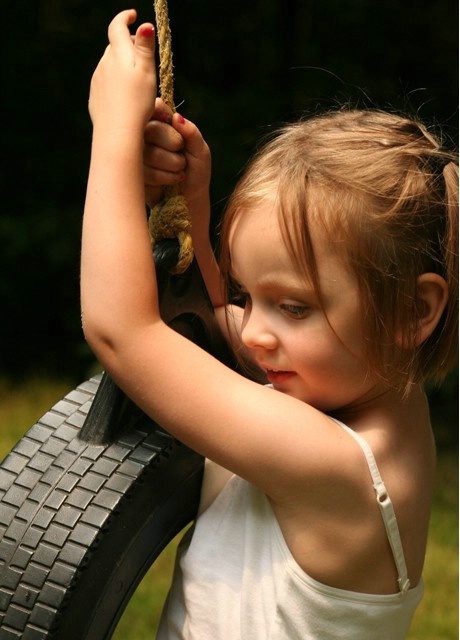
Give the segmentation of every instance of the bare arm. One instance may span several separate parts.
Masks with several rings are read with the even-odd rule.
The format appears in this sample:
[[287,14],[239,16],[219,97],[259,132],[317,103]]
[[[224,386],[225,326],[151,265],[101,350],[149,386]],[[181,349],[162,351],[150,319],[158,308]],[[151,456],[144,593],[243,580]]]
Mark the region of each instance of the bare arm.
[[[343,447],[341,429],[320,412],[296,399],[265,388],[242,377],[166,326],[161,320],[158,307],[156,277],[146,219],[144,200],[143,143],[144,130],[154,111],[155,76],[153,69],[154,48],[153,39],[142,35],[144,27],[140,27],[133,42],[126,27],[136,18],[133,10],[117,15],[109,28],[110,44],[94,75],[91,88],[90,109],[94,129],[91,160],[83,227],[81,283],[82,316],[86,338],[102,364],[124,391],[144,410],[178,438],[210,459],[260,486],[268,495],[292,496],[293,484],[302,488],[307,476],[310,481],[334,470],[343,473]],[[190,123],[183,123],[184,132],[194,126]],[[195,247],[201,254],[200,238]],[[330,461],[327,469],[320,462]],[[330,445],[337,442],[337,451]],[[196,207],[193,199],[188,206]]]
[[[195,255],[222,332],[234,347],[240,349],[239,330],[243,310],[236,307],[230,309],[230,316],[226,317],[222,279],[209,238],[210,208],[209,188],[211,173],[211,154],[209,148],[195,124],[172,111],[161,99],[157,98],[153,115],[146,127],[144,137],[144,173],[146,200],[150,206],[160,201],[163,195],[163,187],[180,184],[181,193],[185,196],[192,221],[192,236]],[[229,326],[234,328],[233,335],[230,335]]]

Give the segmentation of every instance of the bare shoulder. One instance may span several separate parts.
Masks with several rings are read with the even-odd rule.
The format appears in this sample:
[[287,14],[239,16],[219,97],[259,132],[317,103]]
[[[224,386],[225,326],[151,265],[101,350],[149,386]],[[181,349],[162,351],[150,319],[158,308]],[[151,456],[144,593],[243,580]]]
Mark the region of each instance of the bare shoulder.
[[[340,470],[329,481],[317,486],[313,498],[306,487],[291,502],[272,500],[272,505],[287,544],[294,558],[304,571],[322,583],[339,588],[367,593],[389,594],[397,591],[397,572],[365,455],[353,436],[343,430],[349,441],[344,446],[348,456],[340,458]],[[379,470],[394,508],[411,585],[415,586],[420,581],[426,549],[435,467],[435,449],[428,413],[417,409],[411,419],[393,422],[391,416],[379,423],[356,429],[368,444],[373,452]]]
[[394,507],[411,584],[415,584],[420,580],[425,557],[436,468],[436,450],[427,405],[422,403],[415,403],[410,415],[406,415],[404,421],[398,424],[396,429],[390,430],[382,446],[374,445],[376,458],[381,474]]

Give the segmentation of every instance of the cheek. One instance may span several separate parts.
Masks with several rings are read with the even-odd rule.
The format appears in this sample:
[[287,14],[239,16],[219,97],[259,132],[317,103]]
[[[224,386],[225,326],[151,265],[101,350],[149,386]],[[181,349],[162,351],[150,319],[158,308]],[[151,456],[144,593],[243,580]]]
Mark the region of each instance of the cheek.
[[331,324],[329,328],[331,335],[331,344],[335,341],[337,349],[344,352],[358,360],[362,360],[366,352],[365,346],[366,342],[365,337],[365,330],[362,316],[362,312],[358,302],[353,300],[353,304],[350,304],[342,310],[339,317],[330,318]]
[[293,335],[290,342],[290,346],[291,352],[299,361],[304,362],[306,367],[315,365],[318,366],[331,366],[332,361],[331,359],[337,355],[337,341],[331,339],[321,331],[310,331],[308,332],[301,332],[297,335]]
[[337,369],[343,370],[347,369],[360,367],[363,355],[362,342],[357,338],[356,333],[351,333],[340,338],[329,327],[311,331],[292,340],[291,345],[292,352],[304,363],[306,368],[314,366],[331,372]]
[[366,358],[366,350],[365,346],[366,344],[361,319],[356,319],[355,323],[351,325],[351,327],[346,333],[345,331],[342,338],[341,336],[343,351],[347,352],[349,357],[354,359],[358,363],[362,363]]

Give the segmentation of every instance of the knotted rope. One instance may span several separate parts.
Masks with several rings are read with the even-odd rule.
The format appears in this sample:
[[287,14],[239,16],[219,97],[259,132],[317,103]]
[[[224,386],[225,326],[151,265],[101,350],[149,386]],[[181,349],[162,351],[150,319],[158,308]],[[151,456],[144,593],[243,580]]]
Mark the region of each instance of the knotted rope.
[[[153,246],[160,240],[170,238],[177,238],[179,245],[179,259],[172,273],[180,274],[184,272],[192,262],[193,256],[193,249],[191,235],[191,218],[189,214],[186,200],[184,196],[180,194],[178,185],[164,187],[164,199],[151,209],[149,219],[149,228]],[[175,112],[175,108],[173,96],[173,72],[171,36],[168,13],[167,0],[154,0],[160,61],[159,67],[160,85],[160,94],[165,103]]]

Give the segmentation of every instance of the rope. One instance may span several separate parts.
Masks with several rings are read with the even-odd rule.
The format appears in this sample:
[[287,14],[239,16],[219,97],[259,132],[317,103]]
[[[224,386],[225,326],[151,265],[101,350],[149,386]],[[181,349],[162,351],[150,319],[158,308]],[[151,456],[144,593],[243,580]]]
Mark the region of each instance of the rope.
[[[185,197],[179,193],[179,185],[165,187],[163,200],[157,204],[150,210],[149,223],[149,228],[153,246],[160,240],[170,238],[177,238],[179,245],[179,259],[172,273],[181,274],[186,270],[192,261],[193,257],[193,249],[191,235],[191,221]],[[159,66],[160,86],[160,95],[168,106],[175,112],[173,93],[173,72],[171,36],[168,13],[167,0],[154,0],[154,6],[156,18],[160,62]]]

